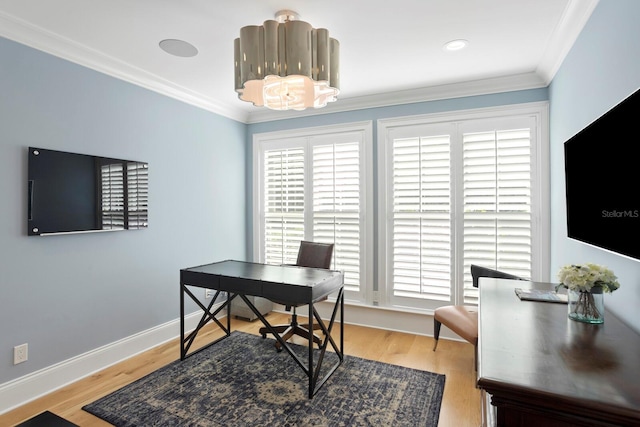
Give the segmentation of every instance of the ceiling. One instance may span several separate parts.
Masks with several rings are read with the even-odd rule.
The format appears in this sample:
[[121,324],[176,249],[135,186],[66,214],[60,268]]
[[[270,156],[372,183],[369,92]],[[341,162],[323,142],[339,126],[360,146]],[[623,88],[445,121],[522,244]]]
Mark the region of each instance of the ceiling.
[[[246,123],[361,108],[547,86],[599,0],[216,0],[0,0],[0,36],[10,39],[214,112]],[[330,36],[340,41],[341,91],[337,101],[322,109],[299,112],[276,112],[240,101],[234,91],[233,68],[233,42],[242,26],[261,24],[283,9],[294,10],[315,28],[328,28]],[[181,39],[198,48],[198,55],[188,58],[169,55],[158,46],[163,39]],[[470,44],[462,51],[448,52],[443,49],[445,42],[465,38]]]

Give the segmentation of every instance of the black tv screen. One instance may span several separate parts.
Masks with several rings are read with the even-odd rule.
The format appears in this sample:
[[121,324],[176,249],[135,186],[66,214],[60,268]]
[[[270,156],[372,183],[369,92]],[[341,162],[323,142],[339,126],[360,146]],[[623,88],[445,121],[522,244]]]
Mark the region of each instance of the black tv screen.
[[125,230],[146,228],[148,224],[148,164],[144,162],[110,158],[31,147],[29,147],[28,158],[28,185],[27,228],[29,236],[68,233]]
[[566,199],[568,237],[592,245],[635,259],[640,260],[640,162],[637,152],[640,140],[636,127],[636,121],[640,112],[640,90],[638,90],[564,143],[565,159]]

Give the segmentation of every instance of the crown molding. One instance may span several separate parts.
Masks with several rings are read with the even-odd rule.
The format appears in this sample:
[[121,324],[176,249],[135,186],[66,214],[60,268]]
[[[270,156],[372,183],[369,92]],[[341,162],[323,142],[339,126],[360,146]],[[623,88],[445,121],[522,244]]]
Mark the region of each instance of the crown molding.
[[528,73],[456,83],[440,85],[418,89],[347,98],[339,98],[337,102],[329,104],[321,110],[307,110],[300,112],[278,112],[265,109],[252,111],[248,114],[247,123],[255,123],[355,110],[463,97],[547,87],[551,82],[600,0],[570,0],[567,5],[559,23],[548,41],[546,50],[536,70]]
[[211,98],[169,81],[161,77],[113,57],[66,38],[8,14],[0,12],[0,36],[41,51],[116,78],[150,90],[212,112],[244,123],[247,119],[247,113],[241,110],[235,110]]
[[528,73],[491,78],[376,94],[343,98],[320,109],[309,109],[302,111],[275,111],[260,107],[248,107],[238,100],[238,107],[214,99],[171,82],[154,74],[20,19],[0,11],[0,36],[77,64],[231,119],[248,124],[381,107],[430,101],[538,88],[548,86],[600,0],[570,0],[556,29],[548,41],[546,50],[536,70]]
[[559,22],[549,40],[544,54],[540,61],[536,72],[543,78],[547,85],[550,84],[565,58],[571,49],[592,13],[600,0],[570,0],[567,5],[563,14]]

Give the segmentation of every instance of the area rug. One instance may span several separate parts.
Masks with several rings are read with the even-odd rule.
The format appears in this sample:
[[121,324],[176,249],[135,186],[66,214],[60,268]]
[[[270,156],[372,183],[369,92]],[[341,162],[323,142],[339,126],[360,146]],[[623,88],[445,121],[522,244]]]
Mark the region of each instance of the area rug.
[[[346,355],[342,364],[312,399],[308,399],[308,379],[300,367],[286,351],[275,352],[274,340],[236,331],[230,337],[182,361],[176,361],[82,408],[118,427],[166,426],[331,426],[413,426],[437,427],[445,381],[444,375],[377,362]],[[332,366],[337,360],[337,354],[327,352],[322,366]],[[304,358],[308,347],[293,345],[294,351]]]

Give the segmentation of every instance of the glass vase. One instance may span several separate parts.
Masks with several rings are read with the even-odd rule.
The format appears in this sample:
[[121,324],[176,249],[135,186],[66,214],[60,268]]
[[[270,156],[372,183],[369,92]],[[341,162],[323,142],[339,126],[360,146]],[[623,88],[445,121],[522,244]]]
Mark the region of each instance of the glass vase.
[[594,287],[589,291],[580,291],[568,290],[568,317],[573,320],[586,323],[595,324],[600,324],[604,322],[604,302],[602,288],[598,287]]

